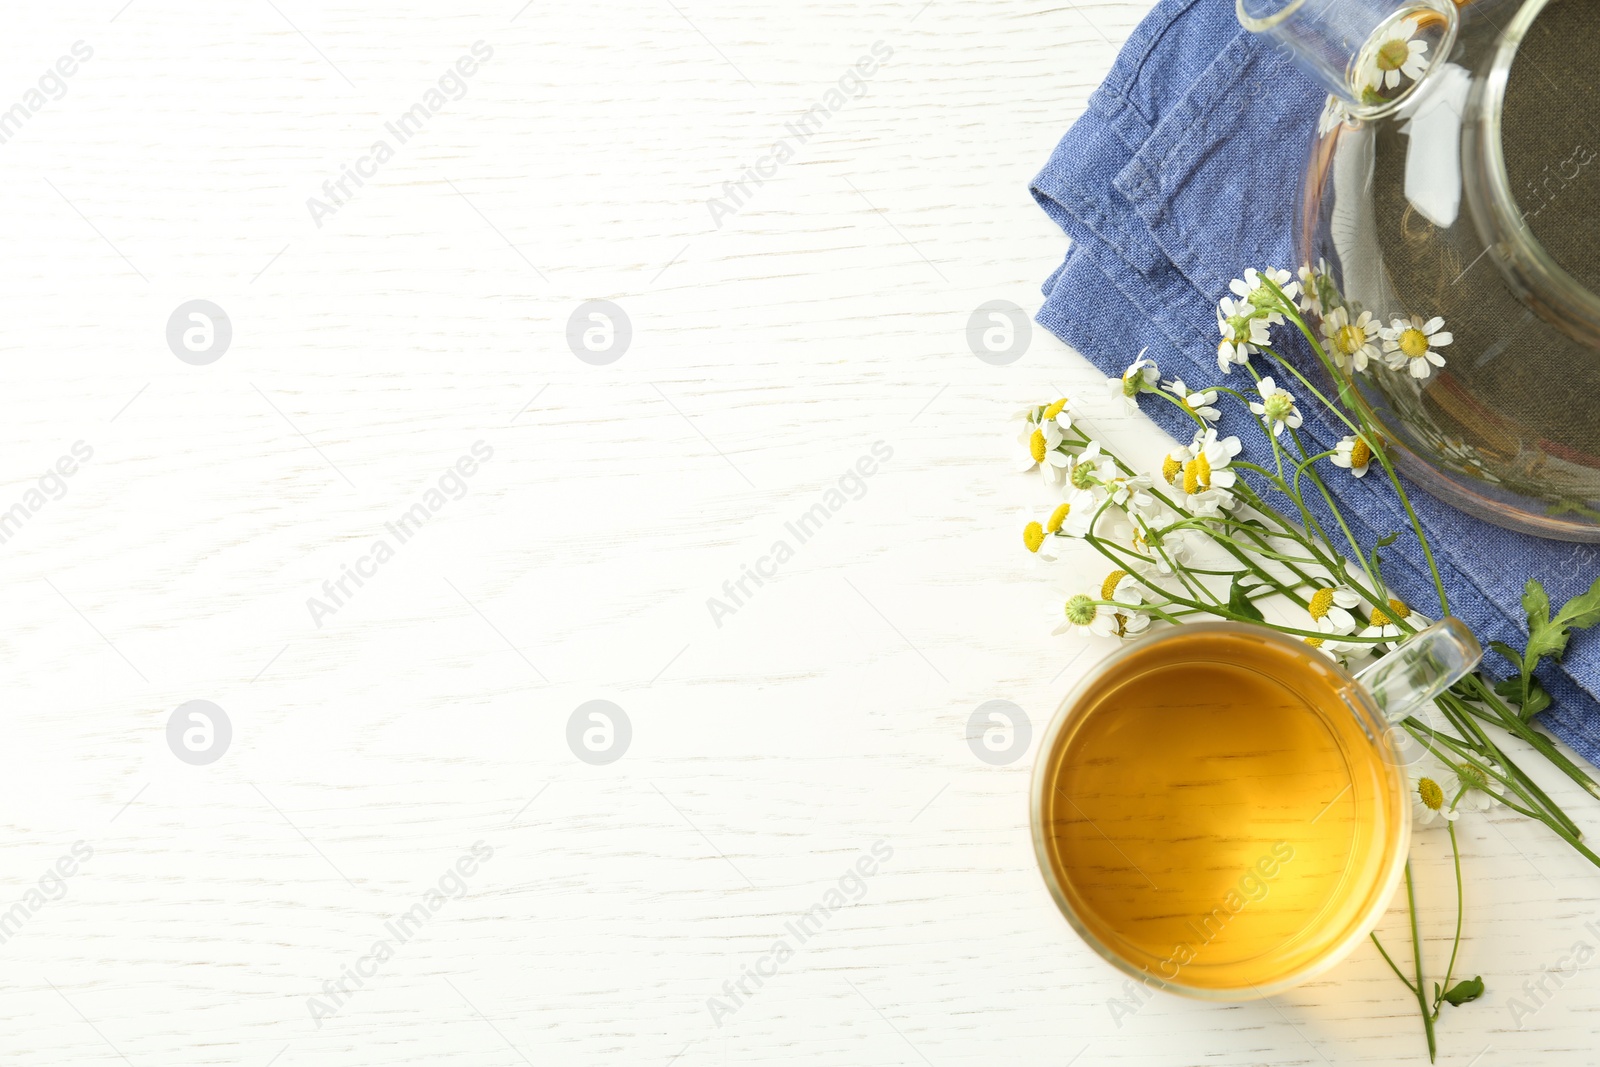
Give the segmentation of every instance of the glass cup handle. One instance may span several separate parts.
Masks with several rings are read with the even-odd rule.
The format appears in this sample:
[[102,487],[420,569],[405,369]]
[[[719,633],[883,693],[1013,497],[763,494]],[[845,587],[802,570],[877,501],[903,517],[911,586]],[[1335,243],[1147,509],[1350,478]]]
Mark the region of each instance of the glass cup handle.
[[1451,616],[1413,635],[1396,649],[1355,675],[1355,680],[1365,688],[1388,722],[1395,723],[1425,706],[1474,669],[1482,658],[1482,647],[1464,623]]

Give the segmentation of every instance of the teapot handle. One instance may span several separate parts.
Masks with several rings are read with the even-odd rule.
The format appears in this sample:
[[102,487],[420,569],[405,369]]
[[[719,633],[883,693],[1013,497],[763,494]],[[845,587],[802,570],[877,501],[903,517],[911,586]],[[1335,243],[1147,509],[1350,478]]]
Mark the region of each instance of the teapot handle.
[[[1269,35],[1291,54],[1300,68],[1337,98],[1353,116],[1362,117],[1391,110],[1399,103],[1398,97],[1374,101],[1365,97],[1361,72],[1375,52],[1389,28],[1406,19],[1443,19],[1442,31],[1434,36],[1434,45],[1426,56],[1429,70],[1450,54],[1460,20],[1453,0],[1236,0],[1237,19],[1246,30]],[[1418,85],[1428,76],[1426,71],[1414,81]]]

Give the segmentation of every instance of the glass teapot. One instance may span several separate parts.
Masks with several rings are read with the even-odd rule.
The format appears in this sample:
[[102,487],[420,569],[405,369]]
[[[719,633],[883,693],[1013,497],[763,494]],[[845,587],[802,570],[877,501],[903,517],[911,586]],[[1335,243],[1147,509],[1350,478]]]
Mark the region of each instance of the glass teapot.
[[1331,93],[1310,151],[1295,239],[1313,318],[1353,390],[1387,436],[1404,471],[1435,495],[1496,524],[1552,538],[1600,542],[1600,205],[1600,0],[1235,0],[1242,25],[1270,35]]

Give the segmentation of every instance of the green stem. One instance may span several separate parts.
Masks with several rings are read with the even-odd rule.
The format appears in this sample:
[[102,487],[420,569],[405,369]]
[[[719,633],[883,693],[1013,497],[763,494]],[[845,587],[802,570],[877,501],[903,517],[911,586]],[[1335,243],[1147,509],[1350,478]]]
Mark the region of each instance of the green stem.
[[1426,559],[1440,604],[1441,615],[1450,615],[1449,599],[1430,545],[1424,533],[1406,492],[1384,448],[1375,449],[1375,454],[1383,467],[1403,506],[1414,533]]
[[[1477,717],[1472,708],[1459,698],[1447,693],[1437,703],[1454,721],[1459,720],[1458,728],[1467,727],[1478,741],[1482,752],[1496,761],[1526,789],[1518,789],[1535,806],[1544,809],[1575,837],[1582,837],[1581,830],[1531,777],[1508,755],[1495,744],[1475,721]],[[1479,764],[1479,768],[1504,779],[1504,775],[1494,772],[1492,768]]]
[[[1403,486],[1383,447],[1376,447],[1374,452],[1399,497],[1428,564],[1439,600],[1442,616],[1450,613],[1449,600],[1430,546]],[[1361,424],[1361,431],[1373,430],[1373,441],[1379,438],[1369,421],[1362,405],[1354,402],[1343,382],[1343,378],[1292,303],[1276,283],[1263,276],[1263,284],[1269,286],[1284,306],[1283,310],[1304,336],[1319,359],[1328,370],[1331,378],[1341,384],[1341,396],[1346,399]],[[1355,427],[1341,411],[1318,392],[1319,399],[1338,417],[1354,429]]]
[[1325,408],[1342,422],[1355,434],[1361,434],[1361,427],[1354,423],[1315,386],[1303,374],[1278,352],[1269,346],[1261,350],[1296,378]]
[[[1524,801],[1527,806],[1519,805],[1506,796],[1489,791],[1489,795],[1512,810],[1546,825],[1559,834],[1565,834],[1576,840],[1581,834],[1566,817],[1523,772],[1517,771],[1515,777],[1478,759],[1466,743],[1438,732],[1411,717],[1401,723],[1406,730],[1440,761],[1448,765],[1455,763],[1453,757],[1469,763],[1488,778],[1495,778]],[[1438,742],[1450,750],[1448,754],[1440,751],[1432,742]],[[1502,752],[1501,758],[1506,760],[1508,770],[1512,765]]]
[[1369,936],[1382,957],[1388,964],[1397,977],[1404,983],[1408,990],[1416,994],[1416,988],[1411,981],[1400,969],[1381,944],[1375,931]]
[[[1344,534],[1353,554],[1362,567],[1374,589],[1381,590],[1382,586],[1378,578],[1373,572],[1364,553],[1347,523],[1332,494],[1314,469],[1307,472],[1323,498],[1340,529]],[[1306,450],[1297,433],[1292,436],[1304,455]],[[1296,476],[1296,488],[1298,489],[1299,472]]]
[[1184,401],[1178,399],[1163,389],[1155,388],[1150,388],[1142,391],[1148,394],[1153,394],[1170,403],[1190,417],[1203,429],[1207,427],[1205,420]]
[[1408,859],[1405,866],[1405,880],[1415,967],[1415,991],[1421,1012],[1431,1063],[1436,1060],[1437,1047],[1433,1016],[1430,1012],[1425,993],[1425,982],[1423,974],[1422,945],[1419,928],[1411,865]]
[[1592,796],[1600,799],[1600,784],[1560,752],[1549,739],[1536,731],[1502,703],[1480,676],[1473,675],[1464,680],[1477,698],[1499,713],[1492,719],[1480,709],[1467,705],[1480,718],[1505,728],[1534,747],[1551,762],[1581,786]]
[[[1448,831],[1452,848],[1456,893],[1457,914],[1453,944],[1444,979],[1434,1003],[1434,1018],[1437,1019],[1442,1006],[1443,994],[1449,991],[1454,968],[1461,942],[1464,907],[1464,900],[1459,847],[1454,820],[1448,822]],[[1464,786],[1452,803],[1453,809],[1467,790]]]

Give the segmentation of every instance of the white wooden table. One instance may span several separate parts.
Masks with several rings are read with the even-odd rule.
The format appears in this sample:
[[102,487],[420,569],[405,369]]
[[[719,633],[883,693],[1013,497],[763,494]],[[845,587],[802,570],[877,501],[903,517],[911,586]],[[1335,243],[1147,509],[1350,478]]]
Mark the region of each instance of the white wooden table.
[[[1041,331],[1013,366],[981,363],[963,335],[973,308],[999,298],[1030,308],[1066,243],[1025,190],[1148,3],[765,3],[710,0],[418,4],[101,0],[8,10],[0,43],[0,131],[5,375],[0,400],[5,745],[1,746],[0,1062],[22,1065],[713,1064],[1330,1064],[1423,1062],[1420,1028],[1397,982],[1368,948],[1321,982],[1270,1002],[1220,1008],[1160,997],[1119,1021],[1123,982],[1070,934],[1033,870],[1024,796],[1031,751],[994,766],[968,747],[967,718],[986,700],[1013,700],[1040,729],[1064,688],[1104,649],[1048,636],[1046,591],[1021,554],[1013,509],[1040,501],[1037,481],[1008,472],[1004,416],[1023,403],[1078,391],[1114,438],[1137,444],[1146,424],[1115,415],[1092,368]],[[1581,940],[1600,944],[1600,877],[1543,830],[1502,815],[1463,825],[1470,882],[1464,963],[1491,991],[1441,1024],[1441,1064],[1591,1063],[1599,966],[1576,971],[1520,1029],[1504,1002]],[[565,340],[569,316],[595,298],[624,309],[632,341],[613,363],[579,360]],[[1442,837],[1419,848],[1435,970],[1453,913]],[[193,299],[226,311],[228,348],[197,319],[185,362],[168,343],[168,318]],[[575,709],[597,699],[621,707],[600,754],[568,741]],[[167,743],[175,708],[198,699],[223,709],[232,740],[185,716]],[[707,202],[757,165],[767,172],[714,220]],[[1600,811],[1558,783],[1554,791],[1589,826]],[[821,102],[803,144],[787,128]]]

